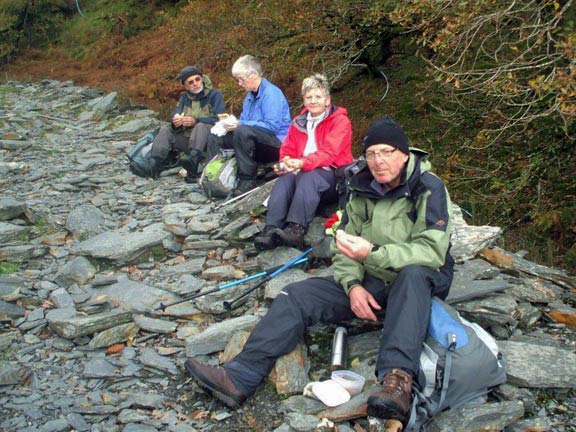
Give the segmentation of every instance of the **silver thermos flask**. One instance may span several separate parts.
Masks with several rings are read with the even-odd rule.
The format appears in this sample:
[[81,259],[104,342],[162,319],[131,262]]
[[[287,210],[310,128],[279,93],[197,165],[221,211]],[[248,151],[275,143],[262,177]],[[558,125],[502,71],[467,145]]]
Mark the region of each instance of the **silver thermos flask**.
[[346,369],[347,365],[347,330],[345,327],[336,327],[334,334],[332,347],[331,368],[332,371],[342,369]]

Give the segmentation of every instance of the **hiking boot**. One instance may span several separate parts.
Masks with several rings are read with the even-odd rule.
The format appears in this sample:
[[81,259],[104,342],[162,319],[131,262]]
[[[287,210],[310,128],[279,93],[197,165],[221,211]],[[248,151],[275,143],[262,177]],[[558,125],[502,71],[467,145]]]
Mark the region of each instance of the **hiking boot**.
[[150,160],[149,167],[150,173],[150,177],[154,179],[158,179],[163,169],[163,161],[161,158],[153,157]]
[[180,160],[181,166],[186,170],[187,174],[185,178],[186,183],[194,183],[197,178],[199,177],[198,173],[198,169],[201,159],[198,155],[189,154],[185,154]]
[[257,249],[261,250],[272,249],[278,245],[278,239],[276,235],[276,231],[277,227],[270,225],[265,225],[263,231],[257,235],[254,239],[254,245]]
[[369,416],[387,419],[393,419],[398,420],[405,425],[410,413],[413,378],[410,374],[400,369],[392,369],[383,379],[381,383],[383,389],[369,397],[367,403],[367,413]]
[[236,387],[229,377],[225,368],[205,365],[200,363],[190,357],[185,363],[186,369],[199,385],[213,396],[225,403],[229,407],[235,409],[239,407],[245,400],[247,396],[242,394]]
[[239,179],[238,184],[235,189],[233,193],[233,196],[238,196],[251,190],[261,185],[261,184],[262,183],[257,180],[251,179]]
[[289,223],[284,229],[276,229],[276,234],[281,240],[284,244],[298,248],[302,248],[304,244],[304,237],[307,230],[301,225],[293,223]]

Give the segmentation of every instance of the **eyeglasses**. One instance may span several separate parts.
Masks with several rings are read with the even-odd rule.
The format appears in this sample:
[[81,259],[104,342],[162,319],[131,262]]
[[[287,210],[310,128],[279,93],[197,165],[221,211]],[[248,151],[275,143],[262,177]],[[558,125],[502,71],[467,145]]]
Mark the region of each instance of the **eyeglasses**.
[[202,81],[202,77],[198,76],[198,77],[191,78],[186,81],[185,82],[186,85],[190,85],[194,83],[198,83],[198,82]]
[[244,77],[239,76],[235,77],[236,81],[241,84],[246,82],[250,76],[251,75],[250,73],[243,76]]
[[374,161],[377,157],[381,160],[385,160],[391,158],[394,152],[398,151],[397,147],[392,149],[387,149],[372,151],[367,151],[365,154],[365,159],[368,161]]

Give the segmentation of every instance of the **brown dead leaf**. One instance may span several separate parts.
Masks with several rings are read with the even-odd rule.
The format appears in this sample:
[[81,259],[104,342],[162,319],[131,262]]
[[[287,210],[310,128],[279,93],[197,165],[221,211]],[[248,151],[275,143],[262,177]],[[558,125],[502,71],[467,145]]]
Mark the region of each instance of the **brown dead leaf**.
[[209,417],[210,412],[208,411],[197,411],[190,414],[189,417],[190,418],[194,420],[203,420]]
[[125,345],[121,343],[116,343],[118,344],[114,344],[108,347],[106,351],[108,355],[110,355],[117,354],[122,352],[125,346]]

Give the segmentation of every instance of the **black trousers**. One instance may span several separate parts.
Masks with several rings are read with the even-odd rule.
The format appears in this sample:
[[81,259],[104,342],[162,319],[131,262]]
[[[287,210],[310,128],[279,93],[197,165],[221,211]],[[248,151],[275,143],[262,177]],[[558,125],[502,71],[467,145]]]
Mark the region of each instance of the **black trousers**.
[[230,148],[234,149],[236,159],[238,163],[238,175],[240,179],[254,179],[257,173],[257,168],[259,163],[268,163],[278,161],[279,154],[279,150],[281,143],[276,136],[271,133],[259,128],[250,126],[240,125],[234,130],[221,137],[211,134],[208,139],[207,150],[207,156],[208,160],[218,153],[220,148]]
[[[277,296],[264,318],[258,323],[241,352],[230,362],[224,365],[234,383],[246,394],[251,394],[262,380],[268,375],[278,357],[290,353],[303,338],[307,328],[319,322],[335,323],[356,318],[350,307],[349,298],[341,286],[332,278],[310,278],[287,286]],[[383,309],[377,316],[384,321],[375,373],[380,381],[392,368],[401,368],[417,376],[422,343],[426,337],[432,297],[447,298],[453,274],[453,266],[447,266],[441,272],[419,266],[408,266],[400,271],[395,282],[388,284],[368,275],[362,284],[375,298]]]

